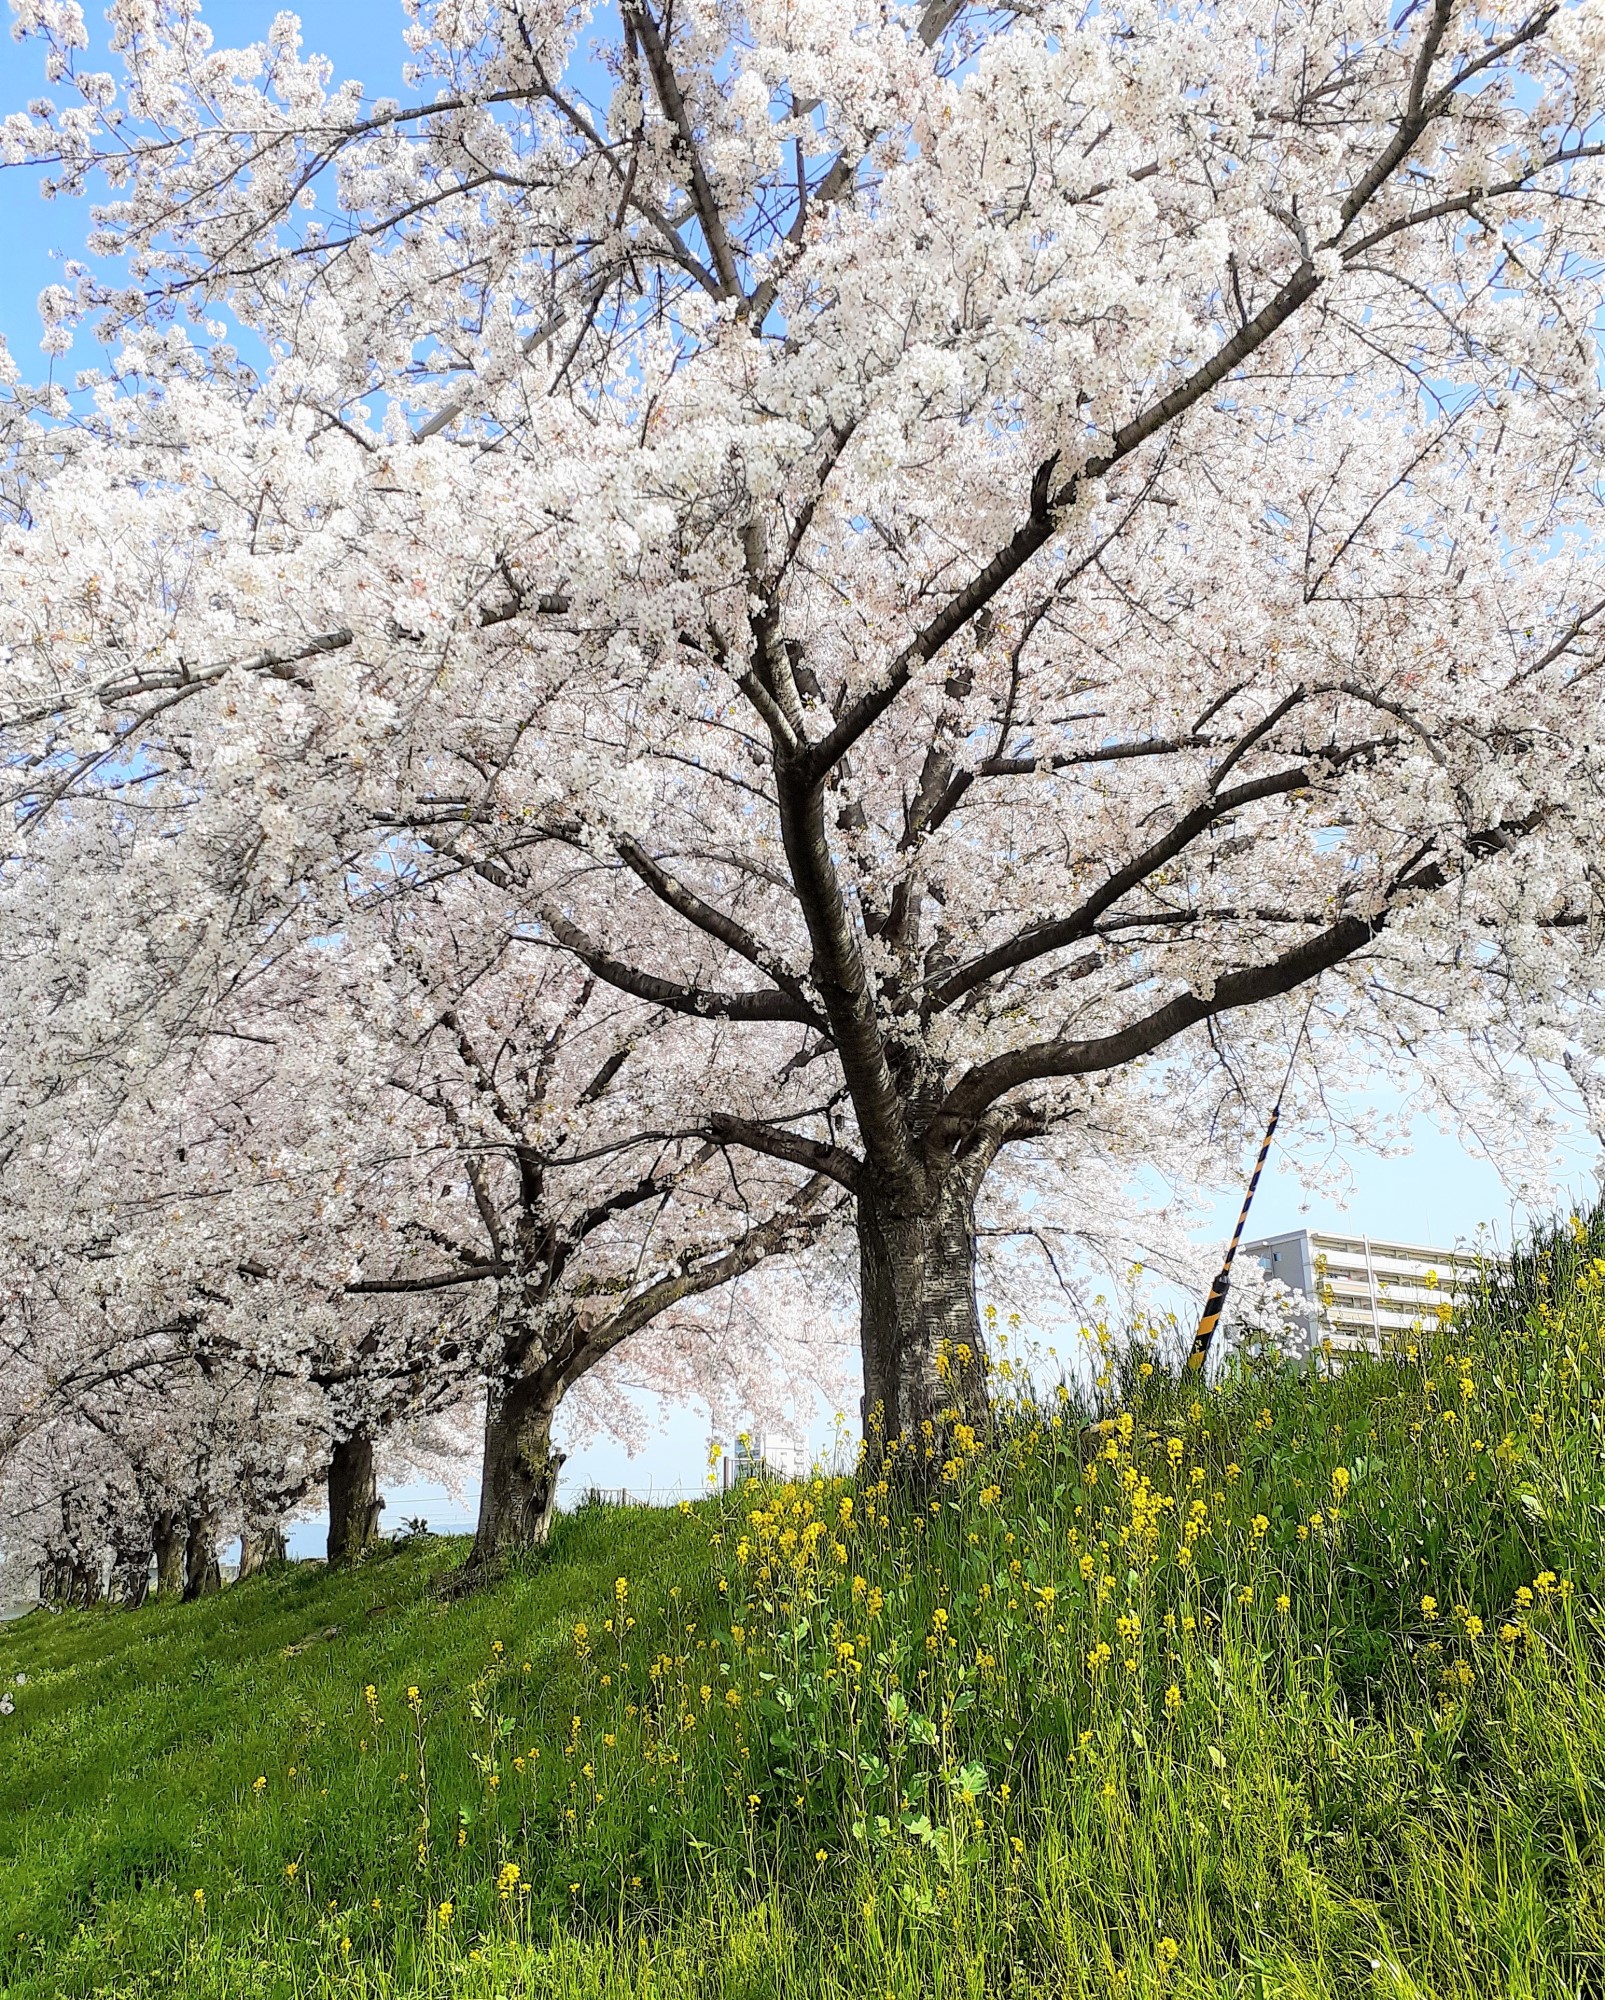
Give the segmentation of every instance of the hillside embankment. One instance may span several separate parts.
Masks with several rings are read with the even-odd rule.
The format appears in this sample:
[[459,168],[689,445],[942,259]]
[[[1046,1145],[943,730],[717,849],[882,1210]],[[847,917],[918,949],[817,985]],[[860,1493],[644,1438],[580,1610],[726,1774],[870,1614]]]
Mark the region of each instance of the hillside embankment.
[[285,1568],[192,1606],[33,1615],[0,1631],[0,1672],[15,1712],[0,1719],[0,1991],[9,1996],[590,1996],[741,2000],[1011,1995],[1572,1996],[1605,1992],[1605,1228],[1598,1217],[1560,1227],[1458,1324],[1431,1325],[1399,1355],[1330,1372],[1238,1366],[1217,1389],[1179,1382],[1140,1347],[1107,1370],[1101,1411],[1002,1400],[996,1436],[933,1440],[916,1503],[890,1478],[756,1485],[680,1510],[589,1508],[561,1521],[551,1550],[490,1590],[454,1592],[462,1545],[429,1539],[383,1552],[348,1574]]

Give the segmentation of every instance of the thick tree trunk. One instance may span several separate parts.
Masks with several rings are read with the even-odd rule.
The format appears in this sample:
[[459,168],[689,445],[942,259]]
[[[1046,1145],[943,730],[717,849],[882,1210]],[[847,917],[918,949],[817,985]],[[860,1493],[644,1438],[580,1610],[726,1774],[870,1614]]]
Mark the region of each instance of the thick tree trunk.
[[286,1544],[282,1528],[274,1524],[263,1528],[245,1530],[242,1534],[240,1559],[237,1580],[242,1582],[285,1560]]
[[488,1402],[483,1451],[480,1511],[470,1567],[489,1568],[516,1551],[543,1546],[549,1537],[559,1474],[565,1455],[551,1449],[551,1430],[563,1390],[536,1376],[521,1379],[499,1394],[493,1390]]
[[892,1439],[902,1439],[902,1463],[917,1474],[942,1455],[942,1437],[959,1421],[985,1432],[989,1419],[985,1353],[976,1301],[974,1196],[968,1175],[957,1169],[926,1187],[922,1203],[901,1202],[871,1187],[858,1198],[865,1434],[873,1459]]
[[68,1592],[68,1602],[76,1607],[87,1608],[102,1601],[103,1587],[100,1567],[80,1558],[75,1558],[72,1564]]
[[221,1575],[218,1557],[216,1527],[211,1513],[202,1511],[189,1519],[184,1552],[183,1601],[189,1602],[214,1594],[221,1588]]
[[382,1503],[377,1491],[373,1439],[361,1432],[335,1445],[328,1474],[329,1528],[327,1554],[331,1566],[357,1561],[376,1540]]
[[157,1569],[157,1590],[159,1599],[177,1596],[182,1593],[184,1578],[184,1538],[181,1532],[181,1520],[176,1512],[168,1510],[157,1514],[153,1526],[153,1545]]
[[111,1589],[125,1608],[135,1609],[142,1605],[148,1595],[150,1579],[151,1553],[149,1547],[125,1546],[117,1548],[113,1569]]
[[99,1570],[91,1568],[77,1553],[49,1557],[41,1568],[39,1586],[41,1601],[57,1603],[69,1608],[86,1607],[99,1601],[101,1593]]

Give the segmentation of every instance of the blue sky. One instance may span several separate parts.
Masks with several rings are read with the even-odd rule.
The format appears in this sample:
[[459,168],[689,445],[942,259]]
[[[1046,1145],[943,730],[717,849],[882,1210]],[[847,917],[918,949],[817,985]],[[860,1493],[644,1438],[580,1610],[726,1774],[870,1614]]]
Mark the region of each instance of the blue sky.
[[[1278,1150],[1261,1186],[1250,1234],[1322,1225],[1443,1246],[1468,1239],[1484,1224],[1505,1241],[1522,1218],[1496,1168],[1426,1121],[1417,1119],[1405,1158],[1352,1157],[1353,1191],[1345,1206],[1305,1194],[1286,1151]],[[42,370],[36,302],[40,290],[60,275],[59,253],[78,254],[88,222],[85,203],[41,202],[32,170],[8,170],[0,179],[5,251],[0,260],[0,326],[25,377]],[[401,10],[392,0],[323,0],[302,9],[304,46],[332,56],[338,77],[357,75],[374,95],[401,94]],[[703,1477],[707,1423],[694,1411],[667,1412],[663,1439],[632,1462],[620,1450],[600,1447],[576,1453],[565,1473],[566,1494],[589,1485],[697,1489]],[[37,95],[49,95],[37,44],[17,44],[0,40],[0,113],[22,108]],[[220,43],[237,44],[262,37],[278,8],[270,0],[211,0],[204,12]],[[462,1520],[473,1504],[434,1488],[414,1486],[392,1492],[389,1513],[392,1526],[404,1515],[423,1512],[437,1524]],[[1555,1159],[1555,1197],[1588,1190],[1599,1151],[1579,1129]],[[1204,1233],[1223,1242],[1235,1217],[1241,1189],[1224,1189],[1210,1206]],[[67,366],[91,366],[95,357],[82,339]]]
[[[5,253],[0,259],[0,324],[25,375],[34,375],[40,366],[36,301],[42,287],[60,278],[59,252],[79,255],[88,225],[87,202],[40,202],[37,173],[12,168],[0,175]],[[338,78],[356,75],[373,95],[402,96],[402,13],[395,0],[339,0],[339,4],[313,5],[302,11],[305,50],[330,55]],[[8,31],[0,43],[0,115],[22,109],[36,97],[47,96],[64,105],[71,100],[68,92],[45,81],[41,44],[15,42]],[[279,7],[271,0],[208,0],[203,13],[219,46],[237,46],[263,39]],[[83,68],[114,67],[104,56],[104,24],[94,0],[85,0],[85,13],[96,48],[81,61]],[[83,342],[72,360],[79,366],[93,365]]]

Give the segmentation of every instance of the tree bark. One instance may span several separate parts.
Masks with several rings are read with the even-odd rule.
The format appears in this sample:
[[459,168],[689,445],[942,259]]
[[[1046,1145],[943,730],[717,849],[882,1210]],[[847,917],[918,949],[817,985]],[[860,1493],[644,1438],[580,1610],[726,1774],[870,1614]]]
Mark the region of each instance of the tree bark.
[[923,1186],[917,1198],[897,1197],[872,1185],[860,1192],[857,1220],[861,1277],[861,1339],[864,1379],[864,1432],[872,1463],[893,1439],[903,1439],[901,1464],[919,1477],[936,1464],[953,1423],[962,1422],[982,1433],[990,1426],[985,1351],[976,1299],[974,1193],[970,1176],[957,1168]]
[[551,1449],[552,1425],[563,1393],[562,1386],[538,1375],[519,1379],[503,1392],[492,1391],[488,1401],[483,1450],[480,1509],[470,1568],[489,1568],[516,1551],[543,1546],[549,1538],[559,1474],[565,1455]]
[[217,1538],[214,1520],[207,1510],[190,1516],[184,1551],[183,1601],[190,1602],[215,1593],[221,1589],[221,1575],[217,1549]]
[[151,1554],[149,1546],[122,1546],[117,1549],[114,1561],[110,1591],[126,1609],[138,1609],[149,1593]]
[[180,1530],[180,1518],[175,1511],[164,1510],[155,1517],[152,1538],[157,1567],[157,1590],[159,1598],[175,1597],[182,1593],[184,1581],[184,1540]]
[[285,1560],[286,1544],[282,1528],[277,1523],[257,1529],[246,1529],[241,1535],[241,1550],[237,1581],[242,1582]]
[[85,1608],[99,1601],[102,1595],[100,1573],[74,1552],[46,1557],[39,1571],[40,1601],[56,1603],[69,1608]]
[[327,1553],[330,1566],[358,1561],[377,1539],[378,1523],[383,1503],[377,1492],[373,1439],[360,1432],[334,1445],[328,1476],[329,1526]]
[[68,1595],[68,1602],[76,1607],[87,1608],[100,1602],[104,1594],[100,1568],[83,1558],[76,1558],[72,1565]]

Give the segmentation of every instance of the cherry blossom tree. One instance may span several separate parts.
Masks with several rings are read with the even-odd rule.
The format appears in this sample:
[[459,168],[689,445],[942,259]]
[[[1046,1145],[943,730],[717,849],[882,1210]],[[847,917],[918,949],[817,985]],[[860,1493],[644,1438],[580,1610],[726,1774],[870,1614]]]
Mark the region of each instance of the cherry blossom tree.
[[[45,1565],[74,1579],[104,1565],[75,1553],[116,1498],[123,1530],[183,1562],[190,1595],[214,1582],[218,1539],[240,1533],[244,1574],[283,1542],[278,1524],[327,1476],[331,1561],[356,1558],[377,1532],[376,1446],[486,1394],[478,1569],[547,1535],[561,1460],[550,1433],[564,1394],[672,1307],[681,1309],[630,1363],[634,1381],[734,1401],[760,1418],[820,1362],[803,1319],[730,1346],[688,1304],[778,1251],[808,1242],[830,1218],[832,1183],[759,1162],[740,1169],[708,1139],[644,1129],[624,1079],[632,1062],[673,1066],[666,1041],[679,1027],[614,994],[522,934],[518,908],[475,873],[404,894],[393,850],[369,871],[346,871],[338,930],[322,904],[266,920],[187,1030],[153,1038],[159,1060],[131,1081],[90,1052],[100,1129],[45,1121],[26,1201],[0,1231],[18,1279],[1,1334],[23,1370],[11,1434],[0,1426],[0,1454],[24,1486],[76,1465],[84,1488],[69,1492],[74,1555]],[[76,977],[57,922],[40,956],[61,991]],[[119,1025],[116,1008],[89,1010],[98,1035]],[[71,872],[48,878],[55,895],[75,885]]]
[[[865,1397],[895,1435],[949,1404],[938,1354],[968,1353],[959,1396],[979,1416],[984,1392],[974,1277],[977,1197],[1004,1150],[1127,1122],[1211,1072],[1245,1009],[1239,1059],[1285,1054],[1315,990],[1317,1045],[1422,1053],[1459,1034],[1568,1033],[1595,990],[1599,708],[1597,133],[1605,42],[1595,0],[1479,14],[1460,5],[973,8],[630,0],[611,19],[544,1],[408,7],[411,101],[375,102],[302,53],[291,16],[250,52],[217,52],[195,8],[111,7],[120,78],[92,70],[72,0],[31,0],[60,107],[12,117],[3,144],[70,193],[110,180],[92,247],[126,282],[80,270],[45,302],[55,346],[92,310],[121,342],[81,456],[53,473],[57,528],[14,537],[5,559],[53,609],[20,639],[15,727],[41,746],[27,796],[64,797],[104,776],[104,746],[206,741],[210,812],[247,737],[274,864],[333,856],[362,818],[521,898],[529,929],[607,988],[681,1020],[710,1080],[703,1136],[841,1187],[857,1214]],[[169,473],[111,483],[162,527],[85,559],[69,526],[105,501],[104,450]],[[273,729],[323,757],[306,798],[262,747]]]
[[[699,1321],[687,1304],[818,1235],[841,1200],[831,1181],[730,1153],[692,1130],[644,1126],[632,1069],[674,1070],[681,1024],[622,998],[526,933],[518,899],[497,895],[476,872],[436,881],[427,892],[391,895],[368,918],[387,938],[381,1110],[391,1135],[383,1150],[365,1149],[382,1174],[382,1203],[356,1186],[362,1146],[351,1148],[353,1191],[367,1212],[345,1298],[365,1302],[465,1301],[486,1400],[475,1567],[547,1538],[562,1458],[552,1434],[565,1395],[632,1339],[636,1374],[664,1393],[692,1341],[695,1389],[715,1401],[723,1391],[760,1416],[821,1362],[801,1321],[736,1346],[692,1338]],[[354,1231],[338,1232],[349,1257]]]

